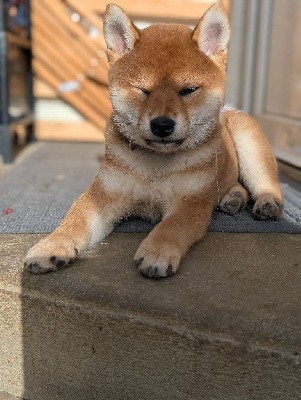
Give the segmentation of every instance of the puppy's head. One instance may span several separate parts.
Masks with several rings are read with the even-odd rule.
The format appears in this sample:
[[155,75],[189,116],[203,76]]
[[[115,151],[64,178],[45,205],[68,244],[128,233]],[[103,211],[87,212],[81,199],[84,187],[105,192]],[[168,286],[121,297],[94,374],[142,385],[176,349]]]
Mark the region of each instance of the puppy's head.
[[218,124],[220,110],[224,99],[226,78],[225,73],[226,56],[229,37],[229,26],[226,16],[218,5],[211,7],[193,30],[183,25],[163,24],[156,25],[140,30],[133,24],[122,9],[112,4],[107,7],[104,23],[104,35],[107,45],[110,65],[109,78],[109,87],[113,110],[113,119],[120,132],[130,141],[142,147],[158,152],[169,153],[191,148],[207,140]]

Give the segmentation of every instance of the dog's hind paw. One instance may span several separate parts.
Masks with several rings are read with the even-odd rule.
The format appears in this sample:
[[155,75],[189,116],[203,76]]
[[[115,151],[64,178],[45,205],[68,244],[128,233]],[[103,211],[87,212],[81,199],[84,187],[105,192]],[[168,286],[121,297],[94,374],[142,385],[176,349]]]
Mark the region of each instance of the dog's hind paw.
[[274,219],[279,217],[283,214],[283,210],[284,208],[283,204],[280,200],[276,199],[271,194],[267,194],[265,195],[261,195],[257,200],[253,208],[253,213],[256,218],[263,220],[270,219]]
[[224,212],[233,215],[240,211],[240,210],[244,209],[248,201],[249,197],[248,193],[246,189],[240,185],[236,185],[223,197],[219,205],[219,208]]
[[242,195],[239,191],[234,193],[229,193],[225,196],[224,197],[220,203],[219,208],[224,212],[232,215],[235,214],[245,207],[245,203]]

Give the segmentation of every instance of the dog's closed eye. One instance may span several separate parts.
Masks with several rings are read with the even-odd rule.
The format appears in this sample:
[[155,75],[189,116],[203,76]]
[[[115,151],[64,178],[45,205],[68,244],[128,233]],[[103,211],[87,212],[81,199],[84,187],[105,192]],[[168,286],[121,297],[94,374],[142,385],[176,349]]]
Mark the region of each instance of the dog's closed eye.
[[149,95],[150,93],[150,91],[146,89],[142,88],[140,88],[141,92],[146,95]]
[[142,93],[147,96],[151,93],[150,91],[142,87],[134,86],[135,89],[141,93]]
[[180,96],[186,96],[194,92],[200,88],[198,87],[186,87],[188,88],[181,89],[179,92]]

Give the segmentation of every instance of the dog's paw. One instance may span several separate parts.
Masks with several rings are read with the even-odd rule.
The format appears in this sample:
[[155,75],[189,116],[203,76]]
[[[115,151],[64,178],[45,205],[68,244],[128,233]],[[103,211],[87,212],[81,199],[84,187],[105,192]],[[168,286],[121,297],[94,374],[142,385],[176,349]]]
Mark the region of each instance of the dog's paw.
[[265,195],[261,195],[257,200],[253,208],[253,212],[254,216],[261,220],[278,218],[279,217],[283,214],[283,210],[284,208],[283,203],[279,200],[274,198],[273,195],[267,194]]
[[224,196],[219,205],[219,208],[224,212],[233,215],[240,211],[241,210],[246,206],[246,201],[242,192],[238,190],[236,191],[231,191]]
[[148,277],[155,278],[161,278],[173,275],[175,274],[179,266],[181,259],[181,255],[177,247],[168,243],[154,244],[146,238],[141,244],[136,253],[134,259],[134,265],[138,268],[140,272]]
[[41,241],[32,247],[29,251],[25,259],[24,268],[28,271],[32,273],[45,273],[55,271],[63,268],[72,263],[78,256],[78,252],[76,248],[74,248],[73,242],[69,240],[65,240],[61,237],[59,238],[46,238]]

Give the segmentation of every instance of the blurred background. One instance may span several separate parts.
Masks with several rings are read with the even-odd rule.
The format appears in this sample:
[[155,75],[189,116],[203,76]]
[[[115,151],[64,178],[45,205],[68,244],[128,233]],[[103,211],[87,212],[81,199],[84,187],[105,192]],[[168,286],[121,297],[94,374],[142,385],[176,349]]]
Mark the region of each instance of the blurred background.
[[[13,162],[17,153],[31,141],[65,141],[102,142],[104,138],[104,129],[110,110],[107,86],[107,72],[108,68],[102,31],[102,20],[107,1],[99,0],[0,0],[0,165]],[[263,127],[279,159],[297,168],[301,166],[301,0],[224,0],[223,5],[231,20],[232,36],[229,53],[227,102],[253,115]],[[182,23],[192,26],[215,1],[200,0],[115,0],[128,14],[140,28],[159,22]]]

